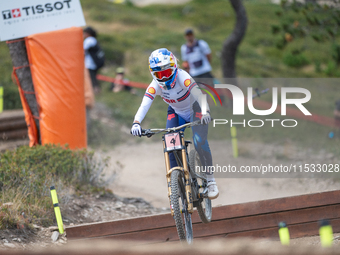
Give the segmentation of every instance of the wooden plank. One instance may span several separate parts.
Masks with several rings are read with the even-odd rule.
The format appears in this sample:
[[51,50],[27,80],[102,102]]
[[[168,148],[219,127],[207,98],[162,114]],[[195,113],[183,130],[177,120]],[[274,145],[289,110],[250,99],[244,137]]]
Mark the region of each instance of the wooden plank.
[[339,218],[340,204],[336,205],[333,205],[321,207],[317,207],[298,210],[289,211],[267,214],[244,217],[234,218],[221,220],[212,222],[208,224],[194,224],[193,227],[194,237],[233,233],[252,230],[253,230],[277,227],[279,222],[284,221],[289,225],[296,224],[312,222],[316,222],[321,219],[327,218],[328,219],[334,219]]
[[[279,240],[278,230],[277,226],[276,228],[270,228],[255,230],[253,230],[241,232],[224,235],[224,237],[231,238],[239,238],[243,237],[258,238],[270,238],[275,240]],[[298,238],[302,237],[319,235],[319,229],[318,222],[311,222],[309,223],[297,224],[288,226],[291,238]],[[340,232],[340,219],[334,219],[329,221],[332,226],[333,230],[333,232]]]
[[27,125],[24,118],[23,119],[7,121],[3,122],[0,122],[0,132],[3,131],[9,131],[17,129],[27,129]]
[[[216,236],[239,237],[267,237],[275,238],[277,235],[277,226],[280,221],[286,221],[292,234],[292,238],[309,235],[310,236],[318,233],[317,221],[323,218],[333,219],[331,224],[334,224],[335,231],[340,231],[340,221],[339,216],[340,204],[324,207],[320,207],[276,213],[275,214],[244,217],[216,221],[209,224],[198,223],[193,225],[194,238],[198,238]],[[178,238],[176,227],[172,226],[173,227],[161,228],[157,228],[141,231],[137,231],[115,235],[105,236],[105,238],[116,240],[143,241],[149,243],[157,242],[176,241]]]
[[[213,221],[206,226],[213,224],[216,221],[224,219],[230,219],[238,217],[243,217],[253,215],[257,215],[282,211],[287,211],[302,208],[321,206],[329,204],[333,204],[340,203],[340,191],[332,191],[328,192],[318,193],[298,196],[274,199],[225,206],[213,208]],[[148,216],[139,218],[105,222],[69,227],[66,229],[69,239],[76,239],[88,237],[104,236],[119,234],[148,229],[161,228],[172,226],[174,226],[174,221],[170,214],[164,214],[162,215]],[[200,221],[196,211],[193,216],[193,223],[199,223]],[[219,223],[216,224],[218,227]]]
[[138,231],[157,228],[162,228],[170,226],[174,226],[174,221],[173,217],[169,214],[161,214],[163,215],[158,215],[122,220],[88,224],[78,226],[68,227],[67,226],[66,230],[68,238],[72,239],[76,239],[88,237],[106,236],[109,235],[125,233]]
[[0,132],[0,140],[20,139],[27,138],[28,134],[28,131],[26,127],[25,129],[13,130],[12,131]]
[[[325,192],[303,195],[288,197],[273,199],[230,205],[218,207],[213,208],[213,220],[218,220],[228,218],[239,217],[253,215],[276,212],[281,211],[285,211],[305,208],[328,205],[340,203],[340,190]],[[196,217],[193,222],[197,221]]]
[[169,227],[165,228],[142,231],[127,233],[116,235],[106,236],[105,239],[116,240],[140,241],[144,243],[156,243],[161,242],[178,241],[179,239],[176,227],[174,225],[173,227]]
[[10,121],[16,119],[25,119],[25,115],[23,110],[21,109],[17,110],[6,110],[1,113],[0,114],[0,122],[2,123],[8,121]]

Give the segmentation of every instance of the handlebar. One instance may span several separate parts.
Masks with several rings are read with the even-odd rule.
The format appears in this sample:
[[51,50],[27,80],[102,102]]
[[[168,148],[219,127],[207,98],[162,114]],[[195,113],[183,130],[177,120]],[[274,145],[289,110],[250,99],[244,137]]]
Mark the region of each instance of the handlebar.
[[177,127],[168,128],[164,129],[142,129],[142,133],[141,136],[146,136],[150,138],[152,136],[159,133],[164,132],[173,132],[183,129],[181,128],[185,128],[200,125],[201,123],[201,121],[199,120],[195,120],[197,121],[187,123]]

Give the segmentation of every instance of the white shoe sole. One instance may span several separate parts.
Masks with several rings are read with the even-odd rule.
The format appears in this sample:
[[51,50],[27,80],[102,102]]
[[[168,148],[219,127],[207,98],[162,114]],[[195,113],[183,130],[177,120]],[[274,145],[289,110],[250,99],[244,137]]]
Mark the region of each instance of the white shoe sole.
[[217,195],[211,196],[208,195],[208,198],[212,200],[215,199],[219,196],[219,193],[215,194]]

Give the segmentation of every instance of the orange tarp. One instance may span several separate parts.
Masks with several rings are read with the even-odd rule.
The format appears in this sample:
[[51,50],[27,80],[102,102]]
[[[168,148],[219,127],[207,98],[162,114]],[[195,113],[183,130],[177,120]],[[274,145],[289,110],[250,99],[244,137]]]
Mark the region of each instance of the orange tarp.
[[32,75],[33,82],[39,108],[41,144],[46,144],[50,143],[63,145],[68,144],[70,148],[83,148],[87,146],[86,122],[84,88],[84,57],[82,28],[71,28],[62,30],[31,35],[26,38],[26,44]]

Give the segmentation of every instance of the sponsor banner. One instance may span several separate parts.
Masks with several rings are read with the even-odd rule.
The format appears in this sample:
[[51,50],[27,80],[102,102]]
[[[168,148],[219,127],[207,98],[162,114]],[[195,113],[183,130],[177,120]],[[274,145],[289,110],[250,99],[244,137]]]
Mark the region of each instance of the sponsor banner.
[[12,0],[10,1],[1,1],[0,6],[0,41],[9,40],[25,37],[32,34],[45,32],[68,28],[75,26],[83,26],[86,24],[82,10],[81,5],[79,0]]

